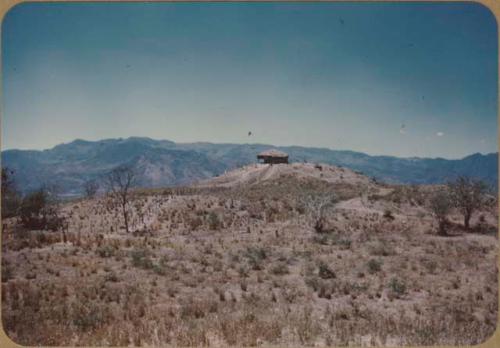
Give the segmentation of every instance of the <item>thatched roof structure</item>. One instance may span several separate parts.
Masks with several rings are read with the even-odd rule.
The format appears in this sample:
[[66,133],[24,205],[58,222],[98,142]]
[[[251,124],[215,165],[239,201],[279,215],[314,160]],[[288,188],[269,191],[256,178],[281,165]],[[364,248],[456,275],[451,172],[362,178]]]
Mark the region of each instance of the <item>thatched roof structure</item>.
[[259,160],[263,160],[264,163],[273,164],[284,163],[288,163],[288,154],[284,153],[284,152],[274,149],[269,149],[258,154],[257,157]]
[[287,158],[288,156],[289,155],[281,151],[274,149],[268,149],[270,150],[266,150],[258,154],[258,157],[270,157],[283,158]]

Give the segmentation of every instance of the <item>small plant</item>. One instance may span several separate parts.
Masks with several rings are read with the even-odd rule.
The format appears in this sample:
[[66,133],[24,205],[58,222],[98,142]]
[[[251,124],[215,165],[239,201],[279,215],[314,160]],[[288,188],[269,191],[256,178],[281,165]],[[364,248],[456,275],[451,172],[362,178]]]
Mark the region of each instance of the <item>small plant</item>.
[[1,273],[1,277],[2,283],[6,282],[11,279],[13,278],[13,274],[12,267],[9,265],[2,265]]
[[319,290],[321,284],[319,283],[321,282],[319,278],[314,276],[310,276],[312,277],[307,277],[305,280],[305,284],[313,289],[313,291],[318,291],[318,288]]
[[393,220],[396,218],[393,215],[391,210],[387,209],[386,209],[383,214],[383,217],[389,220]]
[[154,264],[152,267],[153,270],[156,274],[161,275],[166,275],[166,273],[165,268],[158,264]]
[[315,243],[322,245],[329,245],[329,239],[328,235],[322,234],[324,235],[314,235],[311,240]]
[[318,275],[323,279],[331,279],[336,278],[336,276],[335,272],[328,267],[329,266],[322,262],[321,262],[318,267],[319,267]]
[[220,228],[221,224],[221,222],[217,214],[213,212],[210,212],[208,216],[208,221],[210,230],[217,230]]
[[351,248],[352,242],[350,239],[340,239],[335,243],[340,246],[341,249],[345,250],[349,250]]
[[405,294],[407,290],[406,285],[402,280],[398,280],[400,279],[393,277],[395,278],[392,278],[389,284],[389,287],[394,294],[399,297]]
[[134,250],[131,255],[132,259],[132,265],[135,267],[146,269],[152,269],[153,267],[153,263],[147,254],[148,253],[144,250]]
[[248,259],[248,261],[253,270],[262,270],[263,268],[262,264],[263,260],[267,258],[267,254],[265,249],[264,248],[256,247],[248,247],[245,253],[245,255]]
[[112,257],[115,255],[115,249],[112,247],[108,245],[104,246],[101,246],[96,249],[96,254],[101,257],[103,258],[107,258]]
[[434,260],[424,260],[423,263],[424,267],[426,268],[429,273],[434,274],[435,274],[436,271],[438,267],[438,263]]
[[393,249],[386,243],[380,241],[376,243],[371,245],[370,244],[369,250],[371,255],[378,256],[387,256],[394,255],[395,253]]
[[382,261],[372,259],[367,263],[368,271],[371,275],[380,271],[382,267]]
[[283,262],[280,262],[271,268],[271,272],[275,275],[284,275],[289,273],[289,270],[287,264]]
[[99,327],[106,323],[108,319],[108,313],[106,308],[97,305],[91,302],[85,304],[81,304],[75,303],[72,308],[73,312],[73,324],[83,331],[94,329]]
[[105,277],[105,281],[110,282],[118,282],[118,277],[115,272],[112,272],[108,273]]
[[191,218],[189,219],[188,224],[190,228],[190,230],[194,231],[198,229],[203,223],[202,219],[198,216],[197,217]]

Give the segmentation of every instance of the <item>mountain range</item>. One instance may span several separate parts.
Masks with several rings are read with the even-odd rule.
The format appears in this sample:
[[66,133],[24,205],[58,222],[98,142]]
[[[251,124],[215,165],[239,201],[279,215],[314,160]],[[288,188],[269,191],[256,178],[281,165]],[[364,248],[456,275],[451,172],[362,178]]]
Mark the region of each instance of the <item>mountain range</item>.
[[387,156],[372,156],[359,152],[295,146],[277,146],[262,144],[219,144],[203,142],[189,143],[177,143],[166,140],[157,140],[141,137],[131,137],[96,141],[76,140],[44,150],[6,150],[1,153],[2,165],[14,171],[14,177],[19,191],[25,193],[36,189],[43,185],[56,185],[63,195],[76,196],[82,194],[83,184],[87,179],[100,179],[116,166],[127,165],[133,166],[138,174],[138,185],[142,187],[157,187],[185,185],[222,174],[227,171],[258,161],[255,155],[264,150],[273,148],[289,153],[290,162],[305,162],[322,163],[349,168],[381,181],[389,183],[420,184],[432,184],[445,182],[459,175],[471,176],[483,180],[496,189],[498,185],[498,153],[482,154],[477,153],[463,158],[454,160],[439,158],[403,158]]

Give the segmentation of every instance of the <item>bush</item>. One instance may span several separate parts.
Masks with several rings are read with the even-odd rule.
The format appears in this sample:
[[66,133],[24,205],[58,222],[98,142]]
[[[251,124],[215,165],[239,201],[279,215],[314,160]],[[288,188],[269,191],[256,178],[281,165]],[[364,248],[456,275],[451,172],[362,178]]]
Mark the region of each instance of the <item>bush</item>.
[[402,281],[396,278],[392,278],[389,284],[389,286],[391,290],[395,295],[400,296],[405,294],[407,289],[406,286],[406,284]]
[[378,260],[372,259],[368,262],[367,267],[368,265],[368,271],[371,275],[372,274],[379,272],[381,270],[382,262]]
[[147,254],[146,250],[134,250],[131,255],[132,259],[132,265],[135,267],[146,269],[152,269],[153,267],[153,263]]
[[328,235],[324,235],[324,234],[322,235],[314,235],[311,240],[315,243],[322,245],[329,245],[330,239]]
[[20,206],[21,200],[19,195],[15,187],[15,183],[12,177],[14,172],[6,168],[2,168],[1,194],[1,212],[2,218],[8,218],[17,215]]
[[11,279],[13,278],[13,268],[9,265],[2,265],[1,274],[1,279],[2,283],[6,282]]
[[319,270],[318,275],[323,279],[329,279],[336,278],[336,276],[335,272],[330,269],[325,263],[321,262],[319,265]]
[[73,324],[83,331],[94,329],[100,327],[107,322],[109,318],[109,314],[107,308],[98,305],[91,302],[85,304],[77,303],[73,304],[72,311],[73,309]]
[[22,201],[20,209],[20,216],[22,225],[29,229],[51,230],[55,231],[61,228],[64,223],[64,218],[58,216],[58,210],[56,204],[52,201],[48,191],[43,188],[26,196]]
[[271,272],[275,275],[284,275],[289,273],[288,267],[286,263],[282,262],[279,263],[273,267],[272,266]]
[[350,239],[338,239],[340,240],[336,241],[336,244],[339,245],[341,249],[348,250],[351,248],[352,242]]
[[211,211],[208,217],[208,221],[210,230],[217,230],[220,228],[221,224],[220,220],[217,214]]
[[389,220],[394,220],[395,218],[392,213],[390,209],[389,211],[388,209],[384,211],[383,216],[385,218]]
[[262,261],[267,258],[267,254],[265,249],[260,247],[248,247],[245,253],[245,255],[248,259],[248,261],[253,270],[263,270]]
[[104,246],[102,246],[97,248],[96,251],[97,255],[98,255],[103,258],[108,258],[114,256],[115,252],[115,249],[112,247],[108,245]]
[[443,189],[441,189],[436,192],[432,196],[429,203],[429,207],[435,218],[438,224],[438,235],[447,235],[446,227],[448,221],[447,216],[450,211],[452,207],[452,203],[449,192]]
[[307,277],[305,280],[305,284],[310,287],[315,291],[316,291],[320,288],[321,282],[319,278],[315,276],[310,276],[312,277]]
[[394,255],[395,253],[394,249],[389,245],[388,244],[381,241],[379,241],[369,246],[369,251],[371,255],[378,256],[387,256]]
[[203,222],[201,218],[199,217],[193,217],[188,220],[188,224],[191,231],[195,231],[196,230],[201,226],[202,226]]

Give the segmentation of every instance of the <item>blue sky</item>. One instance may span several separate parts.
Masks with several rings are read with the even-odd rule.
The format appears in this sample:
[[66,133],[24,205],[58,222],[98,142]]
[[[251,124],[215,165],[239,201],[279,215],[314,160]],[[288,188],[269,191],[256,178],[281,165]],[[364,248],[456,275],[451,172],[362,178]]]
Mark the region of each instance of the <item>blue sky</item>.
[[43,149],[79,138],[93,140],[118,137],[141,136],[184,142],[200,141],[246,143],[251,142],[345,149],[383,155],[458,158],[476,152],[497,152],[497,25],[494,16],[487,8],[475,3],[352,3],[220,3],[36,4],[30,3],[16,6],[8,12],[2,24],[2,67],[3,71],[2,148]]

